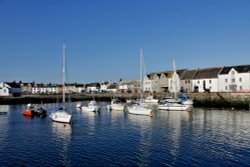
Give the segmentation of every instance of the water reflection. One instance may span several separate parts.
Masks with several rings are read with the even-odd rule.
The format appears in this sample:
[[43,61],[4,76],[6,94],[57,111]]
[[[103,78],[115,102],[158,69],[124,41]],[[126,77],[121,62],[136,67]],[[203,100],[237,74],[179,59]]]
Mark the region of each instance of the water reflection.
[[[24,165],[29,166],[186,166],[190,165],[195,166],[249,166],[250,162],[250,111],[214,110],[195,108],[190,112],[182,111],[163,111],[153,110],[153,117],[133,115],[120,111],[107,111],[105,102],[99,102],[102,106],[100,113],[88,112],[72,109],[73,118],[71,125],[53,122],[48,117],[44,119],[36,118],[29,120],[22,116],[21,111],[26,107],[23,105],[9,105],[10,110],[8,114],[0,116],[0,162],[5,166],[20,166]],[[54,106],[51,104],[47,104],[48,109]]]
[[70,124],[66,124],[54,122],[52,122],[52,130],[54,137],[55,139],[56,137],[56,143],[57,141],[58,145],[61,145],[60,153],[59,153],[63,160],[64,167],[65,166],[69,166],[71,163],[69,155],[69,147],[71,142],[71,138],[72,128]]
[[183,139],[181,138],[186,135],[186,131],[187,132],[185,127],[190,121],[190,112],[186,111],[166,111],[160,110],[160,117],[165,117],[166,125],[167,126],[169,131],[168,134],[168,139],[167,143],[169,144],[169,150],[172,157],[174,157],[173,162],[173,163],[177,161],[176,156],[177,158],[180,153],[182,148],[183,142],[182,144]]
[[138,150],[136,153],[137,163],[138,166],[143,166],[147,164],[149,164],[149,158],[151,154],[151,148],[153,144],[152,135],[152,121],[153,121],[151,117],[140,115],[136,115],[128,114],[128,117],[129,121],[132,125],[133,130],[137,131],[136,137],[134,138],[134,142],[138,142],[136,145],[136,146]]
[[10,108],[9,109],[9,105],[0,105],[0,115],[3,115],[8,113]]
[[0,112],[4,113],[2,114],[0,114],[0,128],[1,126],[0,131],[0,143],[3,143],[1,144],[2,146],[4,142],[6,137],[7,137],[8,133],[7,135],[9,125],[8,122],[9,121],[8,118],[9,117],[7,113],[9,113],[9,105],[0,105]]
[[52,130],[55,136],[61,140],[62,139],[64,141],[70,141],[71,138],[72,128],[70,124],[66,124],[62,123],[52,122]]

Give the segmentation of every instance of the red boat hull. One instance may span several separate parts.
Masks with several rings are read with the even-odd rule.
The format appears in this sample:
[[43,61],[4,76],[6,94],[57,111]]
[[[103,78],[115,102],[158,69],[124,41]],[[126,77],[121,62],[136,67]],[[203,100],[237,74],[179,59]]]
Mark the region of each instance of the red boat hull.
[[23,111],[22,114],[22,115],[27,116],[33,116],[33,111],[31,110],[25,110],[27,111]]

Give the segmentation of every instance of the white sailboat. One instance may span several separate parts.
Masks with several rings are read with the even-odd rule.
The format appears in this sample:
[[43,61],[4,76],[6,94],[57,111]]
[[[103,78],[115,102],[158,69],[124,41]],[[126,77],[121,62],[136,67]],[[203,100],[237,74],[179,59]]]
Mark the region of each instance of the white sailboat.
[[140,53],[140,82],[141,86],[140,95],[140,100],[139,104],[135,104],[129,107],[127,107],[128,113],[130,114],[143,115],[152,116],[152,110],[146,107],[145,108],[145,104],[143,107],[143,100],[142,102],[143,98],[143,52],[141,48]]
[[66,75],[65,68],[66,64],[65,66],[66,48],[65,44],[63,44],[63,67],[62,71],[63,75],[62,80],[63,84],[62,91],[63,91],[62,96],[63,100],[62,104],[63,106],[57,110],[58,111],[52,113],[50,116],[53,121],[57,122],[66,123],[70,123],[72,118],[72,115],[68,112],[66,111],[65,104],[65,79]]
[[166,101],[162,104],[160,104],[158,105],[158,109],[163,110],[167,110],[182,111],[186,111],[190,109],[190,105],[186,105],[182,103],[178,100],[177,101],[177,96],[178,86],[179,84],[177,80],[178,79],[178,75],[176,71],[176,68],[175,61],[173,61],[173,69],[172,84],[174,96],[173,100],[169,101],[171,100]]

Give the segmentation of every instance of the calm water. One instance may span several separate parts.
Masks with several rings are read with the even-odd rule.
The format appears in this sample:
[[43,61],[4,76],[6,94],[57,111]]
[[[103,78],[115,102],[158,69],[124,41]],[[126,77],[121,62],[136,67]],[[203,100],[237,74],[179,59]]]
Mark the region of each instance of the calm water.
[[[160,111],[154,110],[154,117],[132,115],[119,111],[110,111],[106,110],[107,102],[98,102],[102,107],[100,113],[85,112],[78,110],[73,107],[73,121],[72,125],[68,125],[52,122],[49,117],[43,119],[36,117],[30,119],[21,115],[21,112],[25,109],[26,105],[14,105],[0,106],[10,112],[6,115],[0,115],[0,166],[109,166],[250,166],[250,111],[215,110],[195,109],[191,112],[165,111]],[[47,109],[50,110],[54,108],[55,104],[46,104]]]

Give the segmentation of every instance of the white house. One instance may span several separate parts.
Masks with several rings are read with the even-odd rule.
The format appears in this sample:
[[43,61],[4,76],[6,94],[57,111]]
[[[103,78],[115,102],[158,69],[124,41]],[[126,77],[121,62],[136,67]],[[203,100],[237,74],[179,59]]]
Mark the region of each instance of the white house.
[[46,84],[40,83],[42,84],[34,84],[34,86],[32,88],[32,94],[48,94],[59,93],[58,86],[54,84]]
[[224,67],[221,71],[218,76],[219,82],[219,91],[222,92],[250,92],[250,65],[242,65],[238,66]]
[[218,92],[219,85],[218,76],[219,73],[222,69],[222,67],[213,67],[215,68],[211,68],[197,69],[196,73],[193,80],[192,79],[193,90],[191,91],[198,92]]
[[99,92],[100,90],[100,83],[89,83],[91,84],[86,84],[86,91],[89,92]]
[[11,96],[9,95],[16,96],[20,96],[22,92],[21,88],[19,84],[15,82],[1,82],[0,85],[0,95],[3,96]]
[[85,85],[83,84],[76,84],[76,92],[79,93],[83,93],[85,90]]
[[11,95],[9,91],[11,87],[5,83],[3,82],[1,82],[0,85],[0,96],[7,96]]

